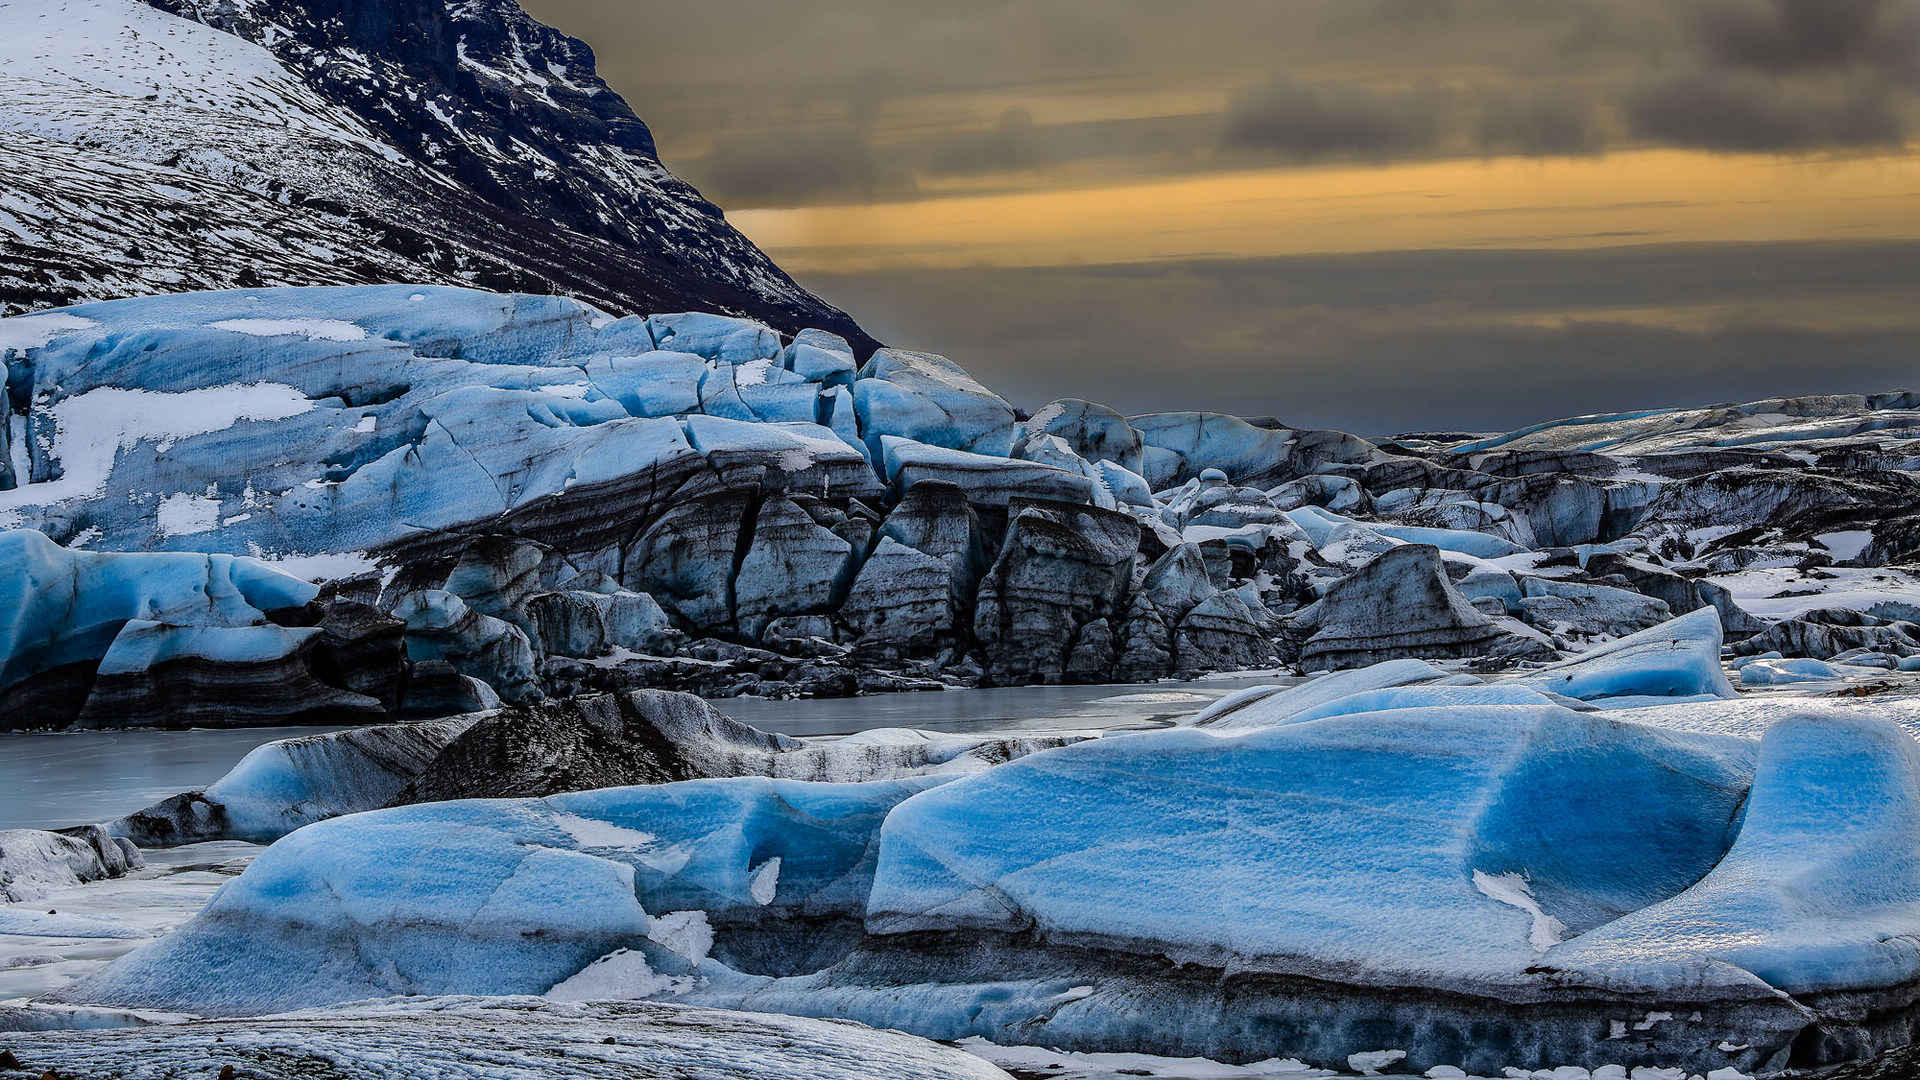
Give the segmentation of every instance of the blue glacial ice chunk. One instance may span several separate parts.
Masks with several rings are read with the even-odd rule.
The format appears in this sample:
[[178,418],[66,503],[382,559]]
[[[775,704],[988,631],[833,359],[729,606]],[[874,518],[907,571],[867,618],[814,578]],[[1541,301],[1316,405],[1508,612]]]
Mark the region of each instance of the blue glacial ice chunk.
[[691,353],[720,364],[735,366],[766,360],[779,361],[782,351],[778,333],[762,324],[743,318],[693,312],[649,316],[646,321],[656,348]]
[[1709,606],[1597,647],[1519,679],[1523,684],[1551,693],[1582,700],[1633,697],[1681,697],[1703,695],[1731,698],[1737,694],[1721,667],[1722,628],[1717,610]]
[[1525,553],[1527,549],[1504,538],[1487,532],[1402,525],[1376,522],[1368,526],[1384,535],[1410,543],[1432,545],[1443,550],[1485,559],[1496,559],[1511,555]]
[[878,494],[880,486],[861,446],[850,443],[832,429],[813,422],[758,422],[694,414],[682,422],[687,441],[723,479],[740,470],[763,470],[787,476],[790,490],[819,496],[830,492],[858,496]]
[[65,549],[32,529],[0,532],[0,610],[8,613],[0,623],[0,686],[62,665],[102,658],[130,620],[261,630],[266,611],[302,606],[317,594],[316,587],[250,558],[186,553],[107,553]]
[[1399,525],[1381,522],[1360,522],[1317,506],[1305,505],[1288,511],[1288,516],[1314,540],[1316,547],[1326,547],[1333,543],[1343,528],[1357,528],[1404,543],[1425,544],[1447,551],[1483,559],[1494,559],[1525,552],[1525,548],[1501,537],[1483,532]]
[[[0,492],[0,526],[20,525],[108,550],[195,550],[287,556],[375,552],[430,532],[470,526],[527,534],[572,553],[569,542],[597,548],[615,526],[567,504],[574,499],[615,513],[666,493],[711,487],[740,462],[737,453],[721,464],[687,446],[673,417],[706,411],[751,421],[835,424],[836,441],[850,435],[854,412],[821,401],[822,383],[789,369],[777,333],[745,320],[698,314],[617,319],[567,298],[509,296],[462,289],[382,286],[231,291],[114,301],[56,314],[61,325],[46,332],[6,332],[25,353],[8,362],[8,396],[28,412],[27,475]],[[864,457],[826,478],[851,497],[878,492]],[[832,341],[808,338],[823,365]],[[783,459],[777,455],[755,466],[777,469]]]
[[700,388],[702,413],[742,420],[813,422],[816,410],[814,404],[819,388],[798,375],[779,367],[776,359],[758,359],[739,365],[713,363],[702,377]]
[[1546,695],[1522,686],[1511,684],[1475,685],[1443,682],[1434,684],[1386,688],[1353,693],[1291,715],[1284,722],[1299,723],[1328,717],[1402,709],[1434,707],[1471,707],[1491,705],[1546,705],[1554,702]]
[[1011,450],[1014,434],[1014,414],[1011,406],[945,357],[883,348],[871,357],[852,386],[861,428],[875,461],[882,457],[882,436],[897,436],[936,446],[1005,458]]
[[1299,716],[1364,692],[1419,684],[1480,685],[1480,680],[1469,675],[1453,675],[1426,661],[1415,658],[1402,658],[1319,676],[1297,686],[1275,685],[1249,687],[1223,696],[1187,721],[1193,725],[1224,729],[1266,727],[1291,722]]
[[1769,727],[1761,741],[1751,793],[1730,850],[1702,880],[1675,897],[1634,912],[1556,951],[1554,962],[1578,969],[1587,978],[1663,989],[1754,978],[1792,995],[1896,986],[1920,978],[1920,955],[1911,944],[1920,932],[1920,799],[1920,744],[1885,719],[1824,713],[1788,718]]
[[859,430],[857,415],[851,392],[844,384],[822,389],[818,399],[816,422],[831,429],[841,440],[857,450],[865,458],[869,452]]
[[[1333,717],[1221,737],[1204,729],[1179,729],[1102,740],[1037,755],[917,796],[887,818],[867,916],[869,934],[1040,930],[1049,940],[1123,943],[1123,951],[1249,971],[1341,973],[1342,981],[1393,986],[1521,986],[1538,978],[1526,970],[1560,939],[1680,893],[1720,860],[1751,774],[1754,746],[1749,740],[1670,733],[1547,704],[1415,708]],[[1537,911],[1516,905],[1485,879],[1525,878]]]
[[804,329],[795,334],[792,342],[783,352],[783,362],[786,369],[809,381],[829,385],[840,385],[852,382],[858,367],[852,349],[841,335],[818,329]]
[[635,355],[610,354],[595,357],[588,362],[586,372],[593,388],[617,401],[630,414],[637,417],[664,417],[696,411],[700,405],[700,384],[709,367],[708,361],[689,352],[649,351]]
[[985,506],[1006,506],[1013,498],[1039,498],[1081,503],[1091,502],[1092,484],[1086,477],[1045,463],[1003,458],[932,445],[890,435],[879,437],[881,465],[885,476],[896,492],[903,493],[922,481],[944,481],[962,488],[969,502]]
[[1809,658],[1757,658],[1741,665],[1739,669],[1740,683],[1745,686],[1772,686],[1808,682],[1829,681],[1876,675],[1882,669],[1853,664],[1835,663]]
[[605,789],[540,799],[455,801],[355,814],[314,824],[280,839],[176,932],[64,992],[69,999],[226,1014],[272,1011],[396,994],[540,994],[613,950],[643,946],[658,914],[697,909],[719,924],[731,915],[778,920],[814,916],[857,917],[873,871],[877,830],[893,805],[948,778],[913,777],[862,784],[830,784],[746,778]]
[[1045,436],[1061,438],[1074,453],[1092,463],[1107,462],[1136,475],[1143,469],[1143,446],[1140,434],[1117,412],[1105,406],[1079,399],[1060,399],[1043,406],[1020,426],[1013,453],[1020,457],[1021,444]]
[[1227,478],[1244,479],[1284,466],[1295,440],[1292,430],[1260,428],[1227,414],[1205,412],[1165,412],[1135,416],[1128,420],[1144,443],[1143,474],[1157,489],[1187,480],[1210,468],[1220,470]]
[[237,627],[211,626],[181,626],[137,619],[126,622],[102,658],[97,673],[102,676],[139,673],[171,661],[190,658],[230,664],[258,664],[289,656],[323,632],[317,627],[281,627],[273,624]]
[[1150,486],[1139,474],[1109,460],[1102,459],[1093,463],[1099,474],[1098,480],[1104,485],[1116,504],[1151,509],[1155,506]]
[[[385,805],[401,792],[439,750],[484,717],[477,713],[425,721],[380,725],[273,741],[255,748],[203,792],[204,801],[218,806],[225,822],[205,834],[269,844],[306,824]],[[128,832],[125,820],[109,825],[115,832]]]

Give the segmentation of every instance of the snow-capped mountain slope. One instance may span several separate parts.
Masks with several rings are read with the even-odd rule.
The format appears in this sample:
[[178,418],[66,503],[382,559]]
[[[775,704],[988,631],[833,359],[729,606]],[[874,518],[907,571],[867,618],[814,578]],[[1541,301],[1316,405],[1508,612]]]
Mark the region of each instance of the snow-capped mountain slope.
[[391,281],[463,283],[574,294],[613,310],[709,309],[753,315],[780,329],[831,327],[864,348],[872,343],[846,316],[800,288],[695,191],[659,164],[646,125],[595,74],[588,46],[535,22],[508,0],[448,4],[438,0],[342,4],[333,0],[201,3],[161,0],[0,0],[9,33],[0,38],[0,129],[14,154],[0,188],[0,310],[12,313],[82,300],[205,287]]

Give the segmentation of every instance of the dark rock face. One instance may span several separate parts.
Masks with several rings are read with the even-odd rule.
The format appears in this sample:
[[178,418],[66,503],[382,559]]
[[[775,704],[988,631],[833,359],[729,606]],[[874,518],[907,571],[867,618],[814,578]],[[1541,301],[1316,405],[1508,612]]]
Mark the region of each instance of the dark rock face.
[[684,693],[646,690],[576,698],[532,709],[506,709],[488,715],[451,740],[388,805],[466,798],[529,797],[571,791],[739,774],[739,761],[727,749],[773,753],[791,747],[792,741],[725,718],[700,699]]
[[1920,482],[1896,473],[1865,472],[1853,475],[1825,475],[1803,468],[1789,470],[1739,467],[1717,471],[1667,486],[1649,508],[1639,526],[1718,527],[1763,526],[1781,528],[1853,515],[1884,516],[1890,508],[1907,508],[1920,496]]
[[1005,543],[980,587],[974,625],[986,662],[989,680],[996,682],[1058,682],[1063,676],[1068,653],[1082,626],[1119,613],[1140,536],[1139,525],[1126,515],[1070,504],[1017,501],[1011,508]]
[[948,568],[952,594],[957,604],[969,602],[988,563],[980,520],[975,510],[960,487],[941,481],[924,481],[910,487],[880,525],[880,534],[942,561]]
[[1241,670],[1262,666],[1274,660],[1274,649],[1252,611],[1233,591],[1218,591],[1189,610],[1174,631],[1175,670],[1197,674],[1219,670]]
[[1736,655],[1757,655],[1773,651],[1789,657],[1804,657],[1826,660],[1855,649],[1865,649],[1897,656],[1920,655],[1920,626],[1910,621],[1891,620],[1843,609],[1819,609],[1776,624],[1733,646]]
[[757,509],[760,494],[749,489],[735,489],[675,506],[664,513],[626,553],[627,570],[622,576],[625,585],[651,594],[690,627],[709,630],[728,627],[733,623],[732,584],[742,538],[750,538],[750,517]]
[[[156,9],[265,48],[286,70],[281,82],[304,90],[254,116],[241,107],[231,117],[84,89],[69,107],[104,114],[84,145],[29,139],[27,168],[12,175],[30,201],[24,233],[9,236],[0,282],[0,310],[8,313],[89,299],[185,288],[408,281],[573,294],[614,312],[717,310],[751,315],[789,333],[811,326],[840,334],[863,356],[878,345],[847,316],[799,287],[694,190],[660,165],[649,129],[596,74],[590,47],[534,20],[510,0],[454,3],[441,0],[152,0]],[[118,236],[94,236],[82,207],[114,206]],[[196,195],[184,213],[175,195],[183,188]],[[348,257],[311,257],[329,249],[352,252]]]

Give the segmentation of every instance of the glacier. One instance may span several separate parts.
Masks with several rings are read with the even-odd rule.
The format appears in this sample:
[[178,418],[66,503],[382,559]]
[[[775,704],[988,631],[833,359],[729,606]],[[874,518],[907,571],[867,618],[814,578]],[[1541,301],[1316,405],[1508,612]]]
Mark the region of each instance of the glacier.
[[[1895,566],[1920,538],[1907,513],[1915,402],[1902,395],[1820,397],[1691,413],[1661,440],[1545,446],[1549,432],[1643,429],[1650,414],[1565,421],[1494,439],[1365,438],[1207,412],[1126,416],[1077,398],[1024,413],[939,355],[858,345],[822,329],[781,332],[747,318],[695,312],[615,317],[577,299],[410,285],[234,290],[107,301],[0,321],[13,419],[0,434],[0,522],[96,560],[163,552],[258,559],[317,590],[252,619],[152,611],[102,674],[97,644],[59,661],[18,637],[0,641],[0,692],[25,703],[15,727],[214,721],[219,709],[195,705],[255,684],[277,688],[225,722],[399,719],[648,686],[781,696],[1018,683],[1128,681],[1236,669],[1342,670],[1400,657],[1512,668],[1565,664],[1619,643],[1618,674],[1539,687],[1573,698],[1669,692],[1642,634],[1712,609],[1726,647],[1746,651],[1897,667],[1920,643],[1920,627],[1901,615],[1870,615],[1864,589],[1774,615],[1779,592],[1822,593],[1854,563],[1891,597],[1920,596],[1920,583]],[[1702,694],[1728,691],[1704,673],[1674,671]]]

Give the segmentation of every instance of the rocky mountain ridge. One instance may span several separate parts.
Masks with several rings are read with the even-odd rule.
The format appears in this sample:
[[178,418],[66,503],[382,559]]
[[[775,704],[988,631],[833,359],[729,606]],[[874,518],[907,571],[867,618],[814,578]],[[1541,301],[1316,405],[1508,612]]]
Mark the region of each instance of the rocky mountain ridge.
[[691,188],[660,164],[648,128],[595,73],[589,47],[533,20],[511,2],[206,2],[114,0],[21,0],[9,7],[10,34],[0,49],[0,122],[17,161],[0,184],[7,197],[7,227],[0,230],[0,311],[12,313],[81,301],[192,288],[414,281],[574,294],[617,312],[701,309],[749,314],[790,332],[809,325],[830,328],[869,352],[875,344],[850,318],[798,286]]

